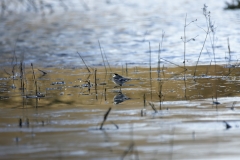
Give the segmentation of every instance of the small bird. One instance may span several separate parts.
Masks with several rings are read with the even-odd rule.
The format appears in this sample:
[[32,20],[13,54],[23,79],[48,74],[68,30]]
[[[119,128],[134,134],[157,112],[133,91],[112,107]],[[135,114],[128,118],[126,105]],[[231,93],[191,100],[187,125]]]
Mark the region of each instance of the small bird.
[[120,90],[121,90],[121,86],[126,82],[132,79],[128,78],[127,78],[120,76],[122,75],[118,75],[116,72],[115,74],[114,72],[113,77],[112,79],[114,83],[120,86]]

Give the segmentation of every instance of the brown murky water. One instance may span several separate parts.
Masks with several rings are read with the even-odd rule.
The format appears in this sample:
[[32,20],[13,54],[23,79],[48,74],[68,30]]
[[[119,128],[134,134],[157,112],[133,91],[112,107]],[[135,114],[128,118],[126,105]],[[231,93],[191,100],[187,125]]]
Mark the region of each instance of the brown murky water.
[[[14,79],[11,75],[12,67],[5,67],[1,74],[0,81],[0,130],[1,134],[0,141],[0,159],[130,159],[238,159],[239,155],[238,147],[240,118],[239,105],[239,68],[225,68],[221,66],[213,66],[199,66],[195,79],[193,77],[195,67],[188,67],[185,82],[183,68],[162,68],[159,77],[156,67],[151,70],[151,82],[149,68],[113,68],[106,73],[104,68],[97,68],[96,77],[93,70],[90,74],[83,68],[40,68],[34,67],[37,88],[34,79],[31,67],[26,67],[23,77],[24,88],[21,84],[21,75],[17,66],[14,71]],[[116,88],[111,79],[113,72],[133,79],[124,84],[120,91],[119,87]],[[109,108],[111,109],[101,130],[101,124]],[[146,105],[144,108],[144,94],[146,98]],[[48,73],[44,75],[39,69]],[[38,94],[36,99],[36,87]],[[21,126],[19,120],[22,120]]]

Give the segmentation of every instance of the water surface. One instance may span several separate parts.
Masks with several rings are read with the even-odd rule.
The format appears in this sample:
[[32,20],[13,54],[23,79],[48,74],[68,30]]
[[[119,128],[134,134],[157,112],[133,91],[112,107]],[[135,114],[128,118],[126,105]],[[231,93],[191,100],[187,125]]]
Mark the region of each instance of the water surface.
[[[239,159],[239,96],[239,69],[238,65],[239,43],[239,11],[224,10],[225,5],[224,1],[204,0],[200,1],[180,0],[176,2],[159,0],[141,1],[124,1],[112,0],[110,1],[72,1],[68,3],[68,10],[56,5],[52,14],[39,12],[25,11],[23,7],[16,8],[17,14],[9,15],[1,18],[0,29],[1,40],[0,45],[1,62],[0,79],[0,154],[3,159],[134,159],[189,159]],[[203,4],[207,5],[216,31],[214,44],[215,54],[215,60],[211,44],[211,39],[207,39],[197,67],[195,67],[205,36],[206,21],[202,13]],[[182,40],[185,17],[187,22],[193,21],[186,29],[187,38],[195,38],[195,41],[189,41],[186,46],[186,71],[183,66],[183,44]],[[114,85],[111,77],[114,72],[132,79],[120,88]],[[162,41],[160,68],[157,68],[159,45]],[[77,53],[78,51],[90,69],[90,74]],[[151,72],[149,68],[150,54],[149,43],[151,47]],[[227,38],[231,49],[229,54]],[[99,43],[103,54],[101,55]],[[164,32],[163,42],[161,37]]]
[[[1,53],[1,64],[9,64],[12,60],[14,50],[19,60],[23,58],[25,62],[39,63],[43,65],[83,65],[82,61],[78,57],[77,51],[81,53],[86,62],[90,65],[104,65],[99,47],[98,41],[100,41],[102,49],[111,65],[125,65],[125,63],[143,65],[149,62],[149,42],[151,43],[152,59],[152,63],[156,63],[158,58],[159,43],[162,43],[161,57],[172,62],[179,63],[183,62],[183,43],[182,41],[185,17],[188,25],[191,21],[198,20],[186,27],[186,33],[187,39],[195,38],[195,41],[191,41],[187,44],[186,53],[187,65],[194,65],[197,60],[203,44],[205,36],[206,24],[202,9],[204,4],[208,5],[207,9],[211,12],[211,19],[215,29],[215,46],[216,61],[222,64],[229,60],[237,61],[239,52],[238,46],[239,42],[239,10],[224,10],[225,4],[225,0],[217,1],[211,0],[191,1],[187,0],[171,1],[159,1],[153,0],[147,1],[124,1],[113,0],[109,1],[74,1],[67,3],[68,7],[67,11],[58,6],[55,7],[54,13],[42,16],[41,11],[37,13],[33,12],[17,11],[18,14],[10,15],[2,19],[0,27],[1,39],[0,49]],[[210,39],[208,38],[200,59],[200,64],[209,64],[214,58]],[[228,37],[232,53],[229,58],[227,41]],[[162,42],[161,38],[164,31],[165,35]],[[168,63],[162,59],[162,62]]]
[[[104,68],[98,67],[96,77],[94,72],[88,73],[86,68],[44,68],[34,67],[34,79],[31,67],[26,67],[24,76],[20,76],[17,70],[14,78],[8,75],[12,68],[5,67],[5,72],[1,72],[0,87],[1,92],[0,123],[1,141],[0,154],[4,159],[111,159],[157,159],[161,158],[166,159],[238,159],[239,155],[238,147],[239,125],[239,68],[225,68],[221,66],[214,66],[198,66],[197,75],[193,77],[194,67],[188,67],[186,74],[186,87],[184,81],[183,68],[162,68],[159,76],[156,68],[152,68],[152,79],[150,80],[149,68],[128,68],[127,72],[121,68],[111,68],[118,73],[133,79],[123,85],[121,90],[111,82],[111,72],[106,73]],[[24,91],[22,85],[21,80],[24,81]],[[101,127],[105,115],[106,120]],[[107,118],[106,113],[111,108]],[[35,79],[38,84],[36,88]]]

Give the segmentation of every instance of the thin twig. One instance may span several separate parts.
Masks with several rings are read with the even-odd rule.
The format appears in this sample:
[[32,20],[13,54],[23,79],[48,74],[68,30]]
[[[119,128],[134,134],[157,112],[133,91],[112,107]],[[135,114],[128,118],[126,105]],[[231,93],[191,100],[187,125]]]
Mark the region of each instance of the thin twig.
[[97,73],[97,69],[95,69],[94,76],[95,74],[94,78],[95,82],[95,88],[96,100],[98,99],[97,96],[98,95],[97,92],[97,75],[96,77]]
[[99,39],[98,41],[99,47],[101,54],[104,65],[105,69],[106,74],[107,72],[107,70],[105,62],[102,51],[102,49]]
[[112,72],[109,62],[105,53],[104,49],[103,48],[103,53],[107,62],[108,66],[110,70],[110,72]]
[[88,67],[85,62],[81,56],[79,52],[77,52],[79,56],[82,60],[89,73],[90,73],[90,71]]
[[38,99],[37,98],[38,94],[37,83],[34,70],[33,68],[33,64],[31,63],[32,70],[34,83],[35,84],[35,88],[36,102],[36,107],[37,109],[37,105]]
[[109,114],[111,110],[111,107],[110,107],[107,112],[106,112],[104,116],[103,121],[100,126],[100,130],[104,129],[103,128],[103,126],[105,122],[106,121]]
[[157,113],[157,109],[155,108],[154,104],[149,102],[150,107],[151,106],[155,113]]
[[150,86],[151,94],[150,92],[151,98],[152,101],[152,76],[151,71],[152,73],[151,64],[151,45],[149,41],[149,65],[150,79]]

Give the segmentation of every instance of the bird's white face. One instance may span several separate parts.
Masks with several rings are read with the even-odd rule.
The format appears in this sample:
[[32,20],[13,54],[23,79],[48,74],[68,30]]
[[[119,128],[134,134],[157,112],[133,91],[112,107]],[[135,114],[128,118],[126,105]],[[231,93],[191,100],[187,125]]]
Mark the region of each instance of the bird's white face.
[[116,77],[117,75],[118,74],[113,74],[113,77]]

